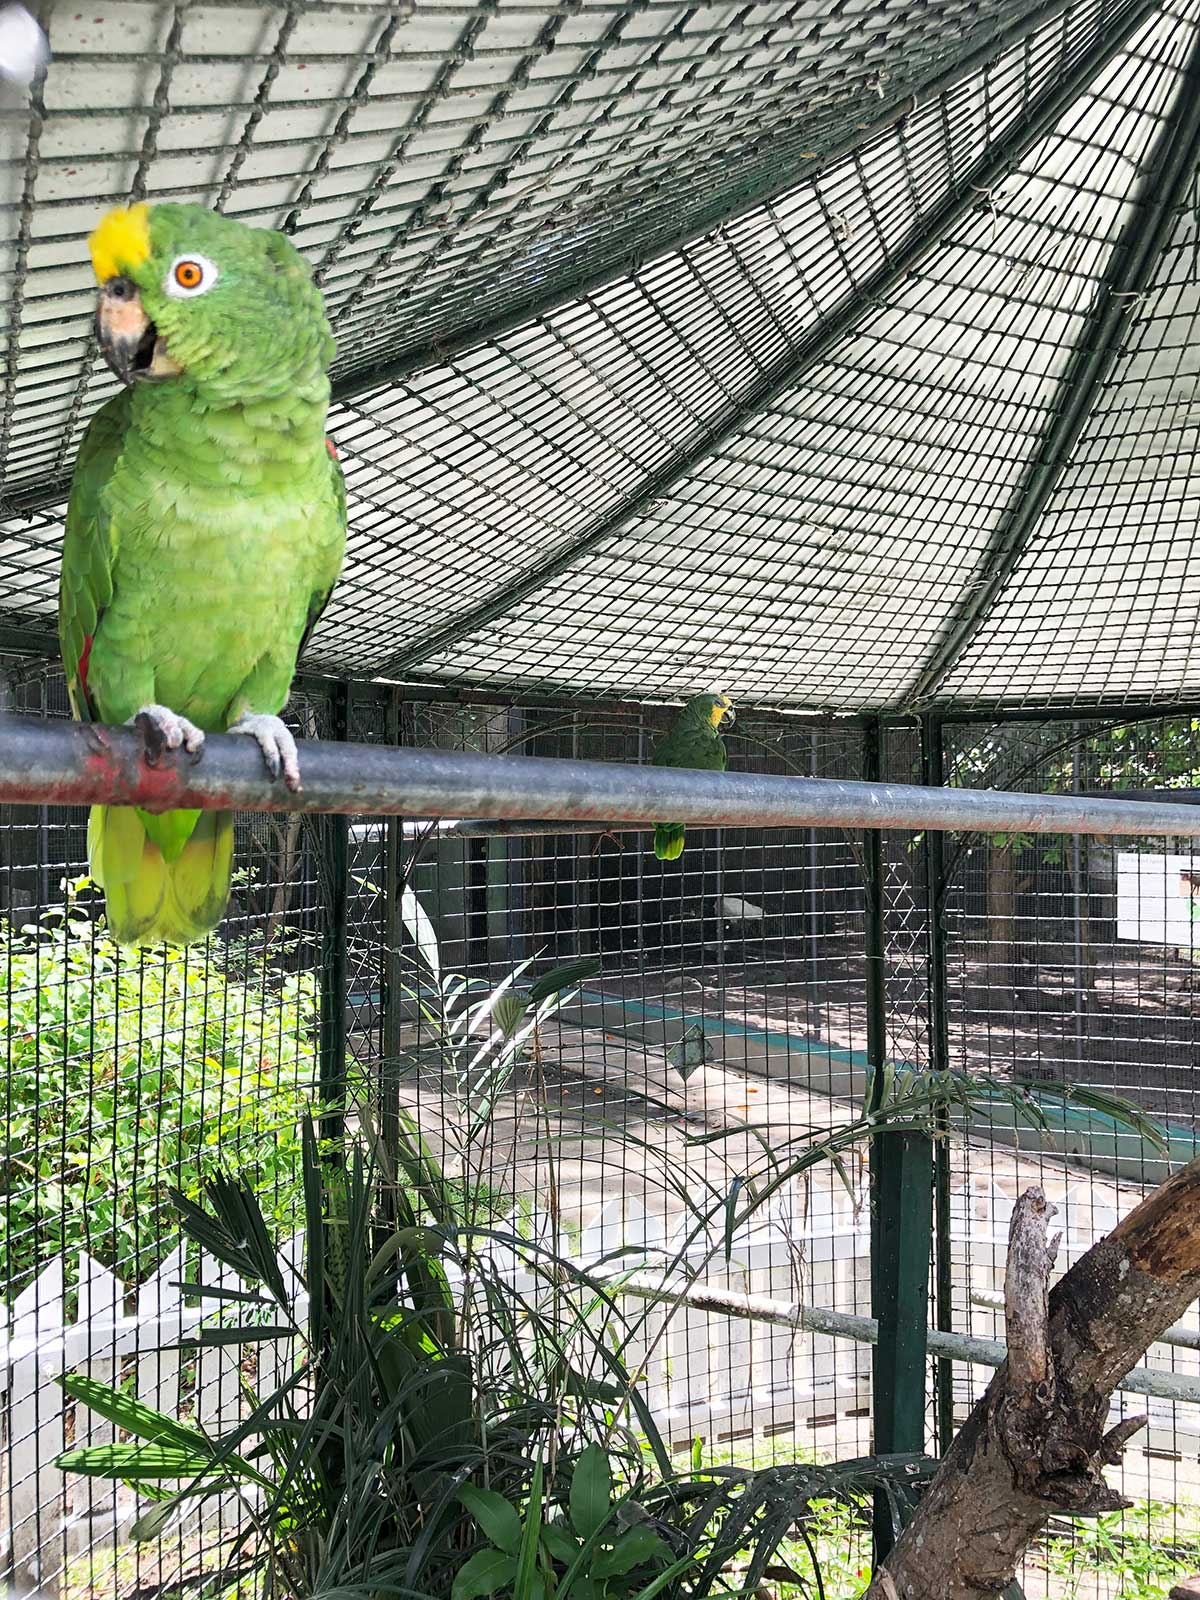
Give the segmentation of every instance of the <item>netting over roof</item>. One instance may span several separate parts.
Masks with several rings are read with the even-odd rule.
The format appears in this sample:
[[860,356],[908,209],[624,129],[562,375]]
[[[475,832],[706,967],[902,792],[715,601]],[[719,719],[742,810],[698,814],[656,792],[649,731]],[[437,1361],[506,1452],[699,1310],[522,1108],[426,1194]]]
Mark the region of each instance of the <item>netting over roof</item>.
[[85,235],[105,206],[131,197],[203,199],[247,220],[288,228],[318,269],[339,341],[334,432],[351,489],[347,572],[310,646],[309,663],[340,672],[630,696],[670,696],[718,682],[744,701],[840,708],[1200,699],[1195,462],[1200,407],[1194,334],[1200,282],[1200,2],[844,4],[487,4],[359,5],[124,4],[52,11],[53,66],[28,105],[9,96],[1,184],[7,365],[0,416],[2,642],[50,648],[63,489],[83,425],[113,384],[94,352]]

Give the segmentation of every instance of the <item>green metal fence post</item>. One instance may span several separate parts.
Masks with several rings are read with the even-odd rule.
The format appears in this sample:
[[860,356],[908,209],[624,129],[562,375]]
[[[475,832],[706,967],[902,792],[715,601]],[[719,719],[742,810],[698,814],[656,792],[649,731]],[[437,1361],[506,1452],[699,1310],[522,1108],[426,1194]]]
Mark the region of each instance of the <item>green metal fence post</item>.
[[[403,826],[401,817],[389,816],[384,823],[384,864],[383,942],[380,977],[381,999],[380,1134],[385,1149],[391,1154],[398,1149],[400,1126],[399,1067],[401,1050],[402,1006],[401,944],[403,932],[401,901],[404,886]],[[401,690],[394,688],[388,692],[385,729],[387,745],[398,747],[401,742]]]
[[[349,868],[349,817],[344,814],[324,814],[319,821],[320,864],[319,883],[323,904],[321,963],[319,1067],[319,1092],[322,1109],[320,1131],[322,1139],[340,1142],[343,1132],[346,1095],[348,890]],[[335,684],[331,691],[329,737],[336,740],[349,740],[352,685],[344,680]]]
[[[922,1452],[925,1447],[925,1406],[930,1246],[932,1227],[932,1140],[924,1134],[885,1134],[873,1140],[870,1153],[872,1314],[878,1320],[878,1340],[873,1359],[874,1450],[879,1453]],[[868,829],[864,835],[867,1054],[870,1074],[869,1106],[877,1110],[884,1102],[887,1053],[886,956],[882,833]],[[891,1506],[885,1494],[877,1496],[874,1524],[876,1561],[886,1556],[896,1538]],[[864,728],[864,778],[882,779],[881,724],[873,717]]]
[[[950,1070],[948,1021],[947,980],[945,834],[930,829],[925,833],[926,913],[928,940],[927,992],[930,1068],[938,1073]],[[944,1135],[935,1140],[933,1155],[935,1298],[935,1326],[941,1331],[953,1331],[953,1287],[950,1230],[950,1150],[948,1118],[943,1112],[939,1119],[939,1131]],[[953,1437],[953,1361],[943,1356],[936,1361],[936,1430],[939,1455],[947,1452]],[[944,783],[944,735],[941,720],[932,714],[922,718],[921,739],[923,783],[940,788]]]

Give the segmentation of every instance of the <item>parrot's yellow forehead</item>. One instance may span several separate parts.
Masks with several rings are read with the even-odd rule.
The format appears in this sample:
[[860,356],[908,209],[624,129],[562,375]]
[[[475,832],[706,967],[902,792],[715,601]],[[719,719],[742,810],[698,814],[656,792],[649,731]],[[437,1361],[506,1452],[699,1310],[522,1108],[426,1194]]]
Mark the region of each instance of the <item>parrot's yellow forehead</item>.
[[711,720],[713,727],[719,727],[722,720],[732,709],[732,703],[723,692],[716,692],[714,696],[714,704],[710,713]]
[[116,209],[107,214],[89,237],[89,247],[94,271],[98,282],[102,284],[113,277],[127,274],[141,265],[149,258],[151,251],[148,215],[149,207],[142,202],[125,209]]

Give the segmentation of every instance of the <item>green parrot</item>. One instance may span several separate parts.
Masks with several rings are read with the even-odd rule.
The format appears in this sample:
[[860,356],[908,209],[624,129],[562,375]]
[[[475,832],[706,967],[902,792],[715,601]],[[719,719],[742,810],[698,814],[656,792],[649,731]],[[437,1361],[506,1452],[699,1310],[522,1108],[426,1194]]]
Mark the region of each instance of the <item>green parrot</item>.
[[[79,448],[66,519],[59,607],[60,640],[72,709],[79,720],[139,725],[152,758],[179,747],[198,758],[207,732],[226,731],[255,738],[271,775],[300,788],[296,743],[281,719],[299,653],[339,576],[345,548],[346,499],[335,450],[325,434],[333,341],[309,267],[285,235],[248,226],[192,204],[135,205],[106,215],[88,242],[99,291],[96,327],[101,352],[127,387],[97,412]],[[87,832],[91,874],[105,892],[110,932],[124,946],[199,940],[219,923],[227,907],[233,858],[233,813],[183,810],[156,815],[131,807],[93,807]]]
[[[694,697],[685,704],[674,726],[657,747],[652,757],[652,765],[724,772],[727,764],[726,748],[720,734],[723,723],[732,727],[735,717],[732,702],[722,693],[711,693]],[[684,851],[685,831],[683,824],[660,823],[655,826],[654,843],[655,856],[662,860],[677,860]]]

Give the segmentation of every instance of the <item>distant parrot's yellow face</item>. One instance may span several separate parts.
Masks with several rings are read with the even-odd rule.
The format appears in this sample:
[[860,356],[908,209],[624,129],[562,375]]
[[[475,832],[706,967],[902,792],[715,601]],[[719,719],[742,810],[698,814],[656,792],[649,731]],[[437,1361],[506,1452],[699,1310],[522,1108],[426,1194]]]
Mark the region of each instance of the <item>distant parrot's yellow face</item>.
[[735,720],[734,708],[731,700],[722,693],[712,695],[712,705],[710,713],[710,718],[714,728],[721,729],[723,722],[731,726]]

